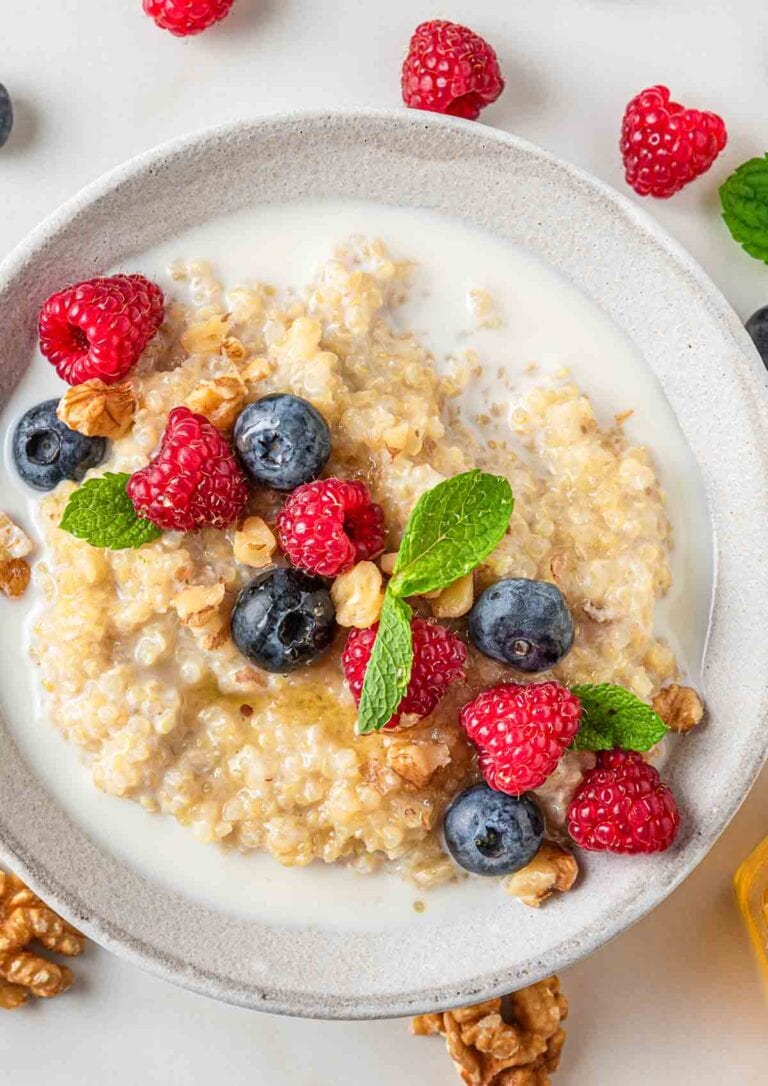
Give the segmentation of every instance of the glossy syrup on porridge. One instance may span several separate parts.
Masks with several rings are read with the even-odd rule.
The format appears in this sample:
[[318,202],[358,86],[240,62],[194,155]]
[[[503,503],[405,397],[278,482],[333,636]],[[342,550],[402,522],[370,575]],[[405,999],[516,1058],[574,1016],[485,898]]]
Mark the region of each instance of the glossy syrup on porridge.
[[[325,475],[365,478],[387,517],[386,555],[395,552],[416,500],[442,480],[476,467],[508,477],[516,500],[508,534],[473,575],[472,598],[493,582],[510,577],[549,580],[562,590],[576,625],[574,647],[553,670],[535,675],[536,681],[619,684],[646,701],[678,674],[674,638],[656,636],[656,605],[671,587],[669,512],[651,453],[627,436],[624,419],[600,414],[566,368],[564,353],[538,359],[519,352],[512,366],[490,370],[483,351],[509,323],[510,302],[492,275],[466,286],[462,332],[447,351],[419,322],[419,307],[431,315],[417,249],[347,232],[347,240],[331,245],[303,287],[285,267],[277,283],[251,279],[236,287],[228,266],[225,290],[214,261],[172,262],[165,322],[131,377],[139,401],[133,427],[92,474],[135,471],[145,465],[161,439],[169,411],[225,378],[239,383],[242,406],[272,392],[289,392],[313,403],[330,425],[334,448]],[[338,663],[347,629],[319,663],[289,675],[269,675],[245,660],[228,635],[228,618],[238,591],[254,576],[254,568],[238,560],[235,530],[167,534],[138,550],[109,551],[93,547],[57,527],[74,484],[64,483],[39,503],[44,541],[36,576],[45,601],[32,628],[32,652],[43,688],[45,719],[78,746],[98,789],[174,817],[201,841],[217,841],[240,851],[263,850],[288,866],[340,860],[361,871],[392,865],[425,887],[453,878],[457,870],[444,851],[440,831],[445,804],[478,776],[473,749],[458,722],[458,710],[481,690],[515,674],[471,648],[465,681],[454,685],[432,714],[406,730],[356,736],[356,708]],[[537,792],[553,837],[562,826],[565,805],[593,754],[566,753],[557,771]],[[185,621],[184,601],[191,588],[215,590],[215,603],[202,622]],[[247,513],[273,525],[281,497],[263,490],[250,496]],[[434,601],[420,600],[416,610],[459,627]],[[617,415],[633,404],[613,399]]]

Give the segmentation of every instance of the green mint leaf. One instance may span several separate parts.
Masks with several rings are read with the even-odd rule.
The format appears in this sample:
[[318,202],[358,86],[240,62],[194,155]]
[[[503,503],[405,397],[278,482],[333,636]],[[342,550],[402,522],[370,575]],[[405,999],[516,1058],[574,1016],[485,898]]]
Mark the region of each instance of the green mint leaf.
[[389,590],[400,598],[443,589],[472,570],[495,549],[507,530],[514,503],[510,486],[505,478],[474,470],[444,481],[421,496],[410,516],[400,548]]
[[358,712],[358,734],[367,734],[381,729],[392,717],[405,694],[410,680],[413,653],[411,627],[412,610],[408,604],[387,592],[384,599],[377,635],[366,671]]
[[728,177],[719,189],[723,212],[723,217],[733,237],[751,256],[768,264],[768,153],[762,158],[754,158],[745,162]]
[[572,744],[573,749],[595,751],[619,748],[627,750],[647,751],[659,742],[669,730],[657,713],[649,706],[629,691],[613,684],[604,683],[599,685],[587,684],[572,687],[572,692],[582,701],[583,713],[580,728]]
[[126,491],[126,485],[131,475],[124,473],[107,473],[100,477],[89,480],[71,494],[59,526],[74,536],[85,540],[94,546],[116,550],[139,547],[158,538],[162,533],[153,523],[137,515]]

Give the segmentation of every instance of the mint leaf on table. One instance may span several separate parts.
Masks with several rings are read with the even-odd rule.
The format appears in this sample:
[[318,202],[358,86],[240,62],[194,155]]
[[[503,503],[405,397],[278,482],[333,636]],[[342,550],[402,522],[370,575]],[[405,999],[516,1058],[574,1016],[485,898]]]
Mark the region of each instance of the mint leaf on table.
[[585,684],[572,687],[572,692],[582,701],[583,713],[580,728],[572,744],[573,749],[595,751],[619,748],[627,750],[647,751],[659,742],[669,730],[657,713],[649,706],[629,691],[613,684],[604,683],[599,685]]
[[511,488],[506,478],[472,470],[445,481],[422,495],[410,516],[400,548],[389,590],[399,597],[422,594],[446,587],[472,570],[492,552],[506,533],[514,503]]
[[411,607],[387,591],[384,598],[378,631],[366,671],[358,712],[358,734],[367,734],[381,729],[395,713],[407,690],[411,674],[412,660]]
[[60,525],[62,529],[94,546],[116,550],[120,549],[137,548],[160,537],[162,531],[149,521],[137,515],[126,491],[126,485],[131,475],[125,473],[107,473],[100,477],[89,480],[72,493],[65,509]]
[[733,237],[751,256],[768,263],[768,153],[762,158],[754,158],[745,162],[728,177],[719,190],[723,211],[723,217]]

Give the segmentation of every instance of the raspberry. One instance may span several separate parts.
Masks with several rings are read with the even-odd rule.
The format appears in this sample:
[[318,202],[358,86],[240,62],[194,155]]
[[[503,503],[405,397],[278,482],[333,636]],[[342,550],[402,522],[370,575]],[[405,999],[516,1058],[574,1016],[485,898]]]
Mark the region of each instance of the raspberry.
[[158,27],[168,30],[174,35],[184,37],[200,33],[227,16],[235,0],[143,0],[143,9],[154,21]]
[[119,275],[80,282],[50,296],[42,307],[39,318],[39,339],[41,352],[55,367],[58,375],[69,384],[76,385],[93,378],[99,378],[107,384],[118,382],[134,365],[162,322],[164,311],[164,295],[159,287],[141,275]]
[[306,572],[323,576],[334,576],[352,567],[355,563],[372,558],[383,550],[385,538],[384,515],[380,506],[372,502],[370,491],[364,483],[331,478],[314,481],[298,487],[287,500],[277,519],[277,529],[282,548],[292,563]]
[[227,442],[204,416],[195,414],[185,407],[178,407],[171,411],[159,451],[150,463],[131,477],[127,485],[127,492],[138,515],[150,520],[161,529],[188,532],[207,527],[223,529],[238,520],[242,513],[248,496],[246,480]]
[[639,194],[663,198],[670,197],[691,181],[708,170],[727,142],[727,131],[722,118],[714,113],[685,108],[680,104],[669,101],[669,88],[659,85],[645,89],[630,101],[624,115],[620,145],[628,184]]
[[598,753],[596,768],[588,772],[574,795],[567,812],[568,831],[575,842],[586,850],[622,853],[651,853],[665,850],[673,843],[679,828],[680,820],[674,796],[666,784],[662,782],[657,771],[636,752],[612,750]]
[[472,120],[477,119],[481,110],[496,100],[505,87],[495,51],[485,40],[466,27],[449,21],[433,20],[421,24],[414,31],[402,69],[402,93],[405,104],[412,108],[449,114]]
[[[413,661],[410,681],[405,695],[401,701],[396,712],[385,727],[391,729],[397,727],[402,715],[413,714],[422,719],[432,713],[453,682],[464,680],[467,649],[464,643],[444,626],[416,617],[411,623],[413,643]],[[366,670],[378,629],[378,624],[366,629],[353,629],[349,634],[342,656],[342,664],[346,680],[355,700],[359,704]]]
[[460,722],[480,752],[479,763],[486,782],[493,788],[515,796],[541,785],[555,769],[560,758],[573,739],[578,729],[582,713],[581,703],[575,695],[556,681],[524,685],[512,683],[504,684],[486,690],[461,710]]

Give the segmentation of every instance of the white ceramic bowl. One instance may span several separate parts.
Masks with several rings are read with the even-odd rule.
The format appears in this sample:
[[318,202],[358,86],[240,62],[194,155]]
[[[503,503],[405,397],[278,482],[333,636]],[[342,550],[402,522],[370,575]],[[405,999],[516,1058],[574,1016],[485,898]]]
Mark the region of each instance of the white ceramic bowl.
[[[389,925],[337,922],[327,916],[299,926],[266,918],[250,919],[194,901],[144,877],[76,825],[25,765],[6,723],[0,718],[0,847],[5,859],[63,914],[103,945],[173,982],[246,1006],[305,1016],[346,1017],[394,1016],[467,1002],[531,982],[589,953],[658,904],[696,865],[732,816],[763,761],[768,745],[766,704],[768,584],[760,572],[768,513],[766,375],[735,315],[692,260],[634,205],[585,174],[512,136],[474,124],[410,112],[345,112],[272,118],[202,133],[141,156],[88,188],[33,233],[0,268],[0,393],[5,403],[34,353],[36,312],[46,296],[63,284],[130,262],[130,255],[224,211],[299,197],[354,197],[400,205],[433,208],[488,229],[540,256],[595,301],[630,339],[660,382],[696,460],[707,498],[716,544],[714,605],[704,677],[709,722],[689,742],[676,744],[666,772],[683,806],[684,827],[675,848],[657,858],[592,857],[580,891],[553,901],[540,912],[523,909],[493,887],[481,898],[432,922],[428,913]],[[5,675],[18,666],[12,652],[0,662]],[[303,873],[288,872],[301,895]]]

